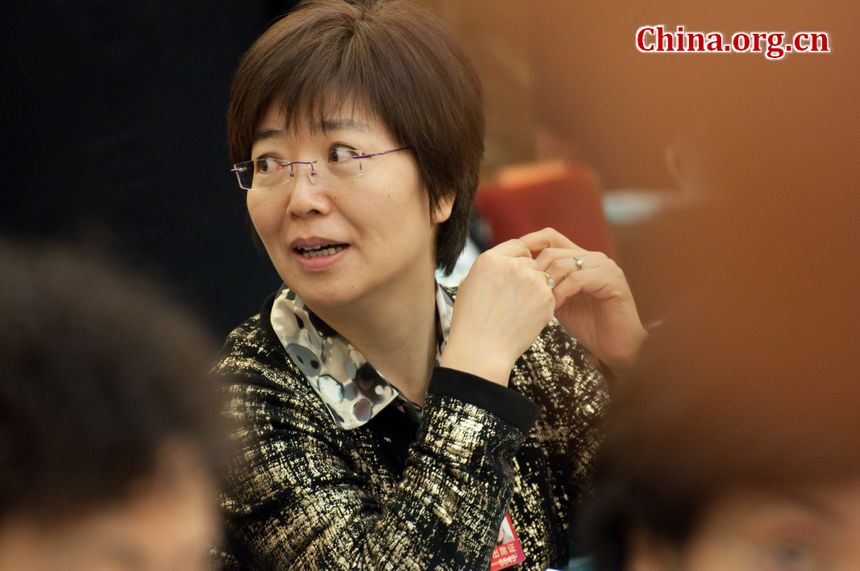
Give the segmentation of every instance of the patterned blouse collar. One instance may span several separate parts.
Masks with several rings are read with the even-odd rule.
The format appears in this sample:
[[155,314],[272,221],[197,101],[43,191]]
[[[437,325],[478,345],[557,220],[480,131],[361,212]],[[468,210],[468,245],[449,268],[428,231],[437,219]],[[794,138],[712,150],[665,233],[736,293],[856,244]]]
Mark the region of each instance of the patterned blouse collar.
[[[311,312],[296,293],[284,286],[275,298],[270,317],[272,327],[291,360],[307,378],[311,386],[321,399],[337,424],[344,430],[350,430],[364,425],[393,401],[413,416],[420,416],[421,408],[407,399],[344,338]],[[441,335],[437,348],[437,362],[447,340],[450,327],[453,302],[449,294],[437,283],[436,288],[436,303]]]

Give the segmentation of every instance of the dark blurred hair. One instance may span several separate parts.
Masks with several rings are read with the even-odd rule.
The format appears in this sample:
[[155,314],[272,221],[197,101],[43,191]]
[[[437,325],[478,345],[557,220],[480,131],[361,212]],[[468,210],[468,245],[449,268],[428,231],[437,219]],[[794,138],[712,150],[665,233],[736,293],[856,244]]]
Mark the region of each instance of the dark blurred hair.
[[205,377],[215,350],[198,323],[168,301],[150,284],[69,250],[17,247],[0,240],[0,480],[0,519],[18,514],[55,520],[120,500],[158,473],[164,450],[175,443],[189,449],[214,471],[221,435],[214,384]]
[[432,13],[398,0],[319,0],[307,2],[268,29],[246,53],[234,77],[228,114],[228,137],[231,156],[235,161],[248,160],[258,123],[273,103],[281,106],[288,127],[294,127],[302,117],[314,126],[345,103],[376,115],[401,145],[411,146],[428,194],[431,214],[443,198],[454,197],[452,216],[440,225],[436,245],[437,265],[450,273],[465,243],[472,200],[478,184],[479,167],[483,152],[485,128],[480,83],[475,70]]
[[605,439],[597,464],[597,489],[583,519],[582,530],[601,570],[625,569],[633,531],[669,545],[680,546],[694,533],[702,512],[727,491],[743,488],[774,489],[860,477],[860,390],[856,387],[860,365],[860,313],[855,295],[860,271],[856,257],[845,249],[857,244],[852,211],[858,200],[844,201],[830,194],[831,202],[809,192],[796,206],[774,208],[773,197],[752,198],[740,209],[734,198],[699,212],[687,212],[687,232],[677,235],[662,254],[655,253],[653,271],[672,286],[675,298],[672,311],[648,341],[636,369],[615,394],[605,422]]

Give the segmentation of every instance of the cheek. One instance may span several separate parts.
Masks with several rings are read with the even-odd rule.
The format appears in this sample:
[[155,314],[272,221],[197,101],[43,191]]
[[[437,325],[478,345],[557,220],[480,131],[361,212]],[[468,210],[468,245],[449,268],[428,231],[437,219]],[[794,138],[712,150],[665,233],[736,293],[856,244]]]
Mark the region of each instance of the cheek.
[[256,193],[249,193],[246,200],[246,204],[249,215],[254,226],[261,238],[265,238],[269,234],[277,231],[280,221],[279,210],[272,200],[268,200]]
[[[385,207],[387,212],[393,213],[393,220],[402,219],[408,219],[411,224],[429,225],[431,221],[429,210],[428,194],[415,167],[396,171],[393,184],[389,187],[389,191],[384,194]],[[411,230],[417,229],[414,225]],[[401,227],[406,225],[397,225]]]

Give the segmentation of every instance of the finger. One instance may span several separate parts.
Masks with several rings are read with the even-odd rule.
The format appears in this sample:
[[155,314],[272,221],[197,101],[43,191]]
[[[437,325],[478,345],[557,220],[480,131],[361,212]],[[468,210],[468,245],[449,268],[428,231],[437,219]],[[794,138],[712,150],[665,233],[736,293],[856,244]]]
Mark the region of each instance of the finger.
[[553,291],[556,301],[556,309],[560,306],[569,298],[584,293],[598,299],[607,299],[623,297],[627,289],[626,282],[617,266],[604,265],[598,267],[585,269],[577,271],[569,270],[566,276],[556,281],[556,286]]
[[548,274],[537,267],[534,260],[530,257],[517,257],[512,259],[513,265],[509,270],[520,276],[526,277],[536,285],[544,286],[551,278]]
[[524,257],[533,258],[530,251],[526,244],[519,239],[512,239],[501,243],[486,251],[485,253],[493,253],[505,255],[511,257]]
[[[555,284],[561,284],[567,279],[569,275],[580,270],[577,265],[575,259],[567,257],[557,259],[546,268],[544,270],[551,278]],[[565,298],[559,300],[557,295],[558,306]],[[574,295],[579,292],[578,288],[575,293],[570,295]]]
[[555,248],[548,248],[540,252],[535,259],[538,268],[545,271],[559,260],[568,259],[575,262],[578,257],[582,262],[582,267],[596,267],[612,261],[603,252],[582,251],[580,254],[569,249]]
[[537,268],[547,273],[554,280],[556,284],[559,284],[566,279],[568,275],[578,270],[574,259],[566,257],[564,258],[559,258],[555,260],[545,268],[541,268],[538,264]]
[[544,229],[524,235],[518,239],[524,242],[531,252],[535,254],[547,248],[562,248],[582,252],[586,251],[553,228],[544,228]]
[[577,254],[568,249],[549,247],[540,252],[535,258],[536,266],[540,269],[544,271],[554,262],[559,259],[571,258]]
[[547,286],[552,290],[555,286],[555,282],[553,278],[546,272],[542,271],[538,269],[539,270],[537,270],[540,276],[544,278],[545,281]]

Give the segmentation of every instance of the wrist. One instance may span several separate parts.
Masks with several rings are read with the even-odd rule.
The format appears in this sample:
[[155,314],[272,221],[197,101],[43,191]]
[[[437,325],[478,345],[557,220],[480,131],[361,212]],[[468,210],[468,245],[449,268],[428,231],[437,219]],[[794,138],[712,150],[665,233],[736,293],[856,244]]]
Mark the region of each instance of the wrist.
[[509,363],[508,360],[477,348],[469,350],[451,344],[450,339],[440,358],[440,366],[464,372],[503,386],[507,386],[513,363]]
[[630,344],[629,350],[623,354],[606,357],[600,359],[601,364],[612,373],[612,375],[617,377],[626,375],[634,366],[638,358],[641,348],[648,336],[647,331],[643,328],[637,334],[634,339]]

